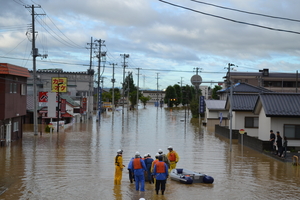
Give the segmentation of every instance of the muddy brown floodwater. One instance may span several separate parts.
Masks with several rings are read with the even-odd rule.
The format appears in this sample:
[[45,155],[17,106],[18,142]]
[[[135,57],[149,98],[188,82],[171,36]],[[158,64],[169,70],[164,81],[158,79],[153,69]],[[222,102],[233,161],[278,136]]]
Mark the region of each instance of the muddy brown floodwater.
[[[300,191],[299,167],[294,166],[290,163],[283,163],[246,147],[242,147],[237,141],[233,141],[231,153],[230,151],[229,140],[215,134],[210,127],[202,127],[198,120],[190,120],[190,115],[185,123],[185,110],[170,110],[166,108],[156,108],[149,105],[145,109],[141,108],[137,111],[125,111],[123,116],[121,111],[103,113],[100,121],[96,122],[95,118],[88,123],[79,123],[53,134],[45,133],[35,137],[32,131],[25,132],[22,140],[12,143],[9,147],[0,147],[0,199],[7,199],[11,200],[18,199],[42,200],[63,199],[100,199],[109,200],[113,199],[128,200],[143,198],[148,199],[170,199],[174,200],[197,199],[299,199]],[[154,185],[146,183],[145,192],[136,192],[134,185],[129,182],[127,167],[123,172],[122,185],[114,186],[114,158],[118,149],[124,149],[123,158],[125,166],[137,150],[143,155],[149,152],[153,158],[159,149],[163,149],[165,154],[169,145],[173,146],[174,150],[178,152],[180,160],[176,166],[204,173],[212,176],[215,180],[213,184],[206,184],[198,183],[187,185],[171,180],[167,180],[167,188],[164,196],[155,194]]]

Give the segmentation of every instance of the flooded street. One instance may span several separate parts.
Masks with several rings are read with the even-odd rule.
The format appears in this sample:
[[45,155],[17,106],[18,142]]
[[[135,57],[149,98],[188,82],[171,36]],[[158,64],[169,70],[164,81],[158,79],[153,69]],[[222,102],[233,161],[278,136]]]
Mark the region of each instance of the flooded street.
[[[147,199],[265,199],[297,199],[300,191],[300,167],[296,167],[289,163],[283,163],[246,147],[242,147],[234,139],[232,147],[232,152],[230,152],[229,140],[217,135],[208,128],[199,126],[199,120],[189,120],[185,123],[185,110],[170,110],[166,108],[156,108],[149,105],[145,109],[141,108],[137,111],[125,111],[124,116],[121,111],[103,113],[100,122],[96,122],[95,118],[88,123],[79,123],[53,134],[45,133],[41,136],[34,136],[33,132],[25,132],[21,141],[13,142],[11,147],[0,147],[0,199],[90,199],[123,199],[128,200],[143,198]],[[153,158],[159,149],[163,149],[164,153],[168,152],[167,147],[171,145],[181,158],[176,166],[204,173],[212,176],[215,180],[213,184],[194,183],[188,186],[172,180],[167,181],[165,196],[155,194],[154,184],[145,183],[145,192],[136,192],[134,184],[129,183],[127,167],[129,160],[138,151],[143,155],[149,152]],[[114,159],[118,149],[123,149],[123,161],[126,167],[123,172],[122,185],[114,186]]]

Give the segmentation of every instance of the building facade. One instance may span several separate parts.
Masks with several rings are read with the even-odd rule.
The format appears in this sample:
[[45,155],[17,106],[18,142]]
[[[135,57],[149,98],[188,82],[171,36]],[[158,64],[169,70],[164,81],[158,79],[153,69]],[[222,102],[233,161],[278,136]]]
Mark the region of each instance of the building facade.
[[26,115],[26,102],[27,92],[26,88],[27,84],[27,79],[29,76],[28,69],[14,65],[6,63],[0,63],[0,125],[0,136],[1,144],[10,142],[22,138],[22,126],[24,118]]
[[[66,82],[66,91],[61,91],[61,95],[67,95],[76,101],[80,102],[83,98],[87,98],[87,106],[86,111],[87,117],[91,117],[93,113],[93,70],[91,73],[88,69],[86,72],[66,72],[61,69],[40,69],[36,71],[37,88],[38,92],[53,92],[53,80],[58,79],[64,79]],[[29,105],[28,109],[31,110],[30,105],[32,105],[31,101],[33,96],[33,71],[29,71],[30,75],[27,82],[28,86],[27,87],[29,99],[28,97],[28,105]]]
[[269,69],[262,69],[264,70],[259,70],[259,72],[231,72],[226,74],[225,79],[225,88],[227,88],[227,83],[230,79],[233,83],[247,83],[251,85],[259,87],[263,87],[266,89],[276,92],[294,93],[298,93],[300,84],[299,81],[299,77],[300,77],[297,72],[293,73],[278,73],[270,72]]

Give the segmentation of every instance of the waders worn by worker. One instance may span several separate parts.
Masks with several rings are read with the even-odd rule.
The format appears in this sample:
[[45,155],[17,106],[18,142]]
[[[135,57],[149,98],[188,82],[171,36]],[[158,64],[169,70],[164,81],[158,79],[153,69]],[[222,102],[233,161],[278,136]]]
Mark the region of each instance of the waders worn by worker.
[[179,160],[179,156],[178,156],[177,152],[174,151],[172,146],[170,146],[168,147],[169,153],[167,155],[168,160],[169,158],[170,163],[169,174],[171,170],[176,168],[176,165]]
[[123,165],[123,160],[122,156],[123,150],[119,149],[117,152],[117,156],[115,158],[115,171],[114,184],[117,185],[121,185],[122,175],[123,167],[124,169],[125,165]]

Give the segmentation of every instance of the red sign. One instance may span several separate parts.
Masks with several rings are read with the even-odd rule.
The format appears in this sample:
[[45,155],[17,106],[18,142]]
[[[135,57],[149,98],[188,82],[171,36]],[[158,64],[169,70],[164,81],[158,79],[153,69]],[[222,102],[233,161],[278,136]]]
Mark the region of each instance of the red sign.
[[48,102],[48,96],[47,93],[49,92],[39,92],[39,102]]
[[84,112],[85,111],[87,110],[87,98],[83,98],[82,108]]
[[61,108],[61,112],[64,113],[66,112],[66,100],[65,99],[61,99],[60,108]]

